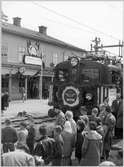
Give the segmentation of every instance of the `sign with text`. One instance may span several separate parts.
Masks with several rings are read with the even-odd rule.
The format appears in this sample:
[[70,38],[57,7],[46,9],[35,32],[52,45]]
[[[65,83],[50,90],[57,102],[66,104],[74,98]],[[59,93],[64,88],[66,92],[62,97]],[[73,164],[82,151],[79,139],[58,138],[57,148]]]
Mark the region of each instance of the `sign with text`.
[[115,101],[117,92],[116,88],[110,88],[108,93],[109,101],[109,105],[111,106],[113,101],[114,99]]
[[24,58],[24,63],[26,64],[37,65],[42,66],[42,59],[39,57],[31,56],[25,55]]

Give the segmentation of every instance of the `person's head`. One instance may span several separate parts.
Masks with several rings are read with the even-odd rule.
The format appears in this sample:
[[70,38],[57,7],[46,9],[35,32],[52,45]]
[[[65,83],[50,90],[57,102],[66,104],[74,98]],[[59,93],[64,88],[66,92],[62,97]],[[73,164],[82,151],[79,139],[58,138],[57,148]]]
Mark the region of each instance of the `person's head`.
[[56,135],[60,135],[62,131],[62,127],[60,125],[56,125],[54,129],[54,133],[55,137]]
[[72,57],[71,60],[71,64],[73,67],[77,65],[79,60],[78,59],[77,57]]
[[54,113],[55,111],[55,115],[57,115],[62,111],[59,109],[55,108]]
[[109,161],[104,161],[100,163],[99,166],[100,167],[115,166],[116,166],[113,162]]
[[11,124],[11,120],[10,119],[6,119],[5,122],[5,126],[10,126]]
[[105,104],[100,104],[99,108],[100,112],[104,112],[106,108]]
[[96,117],[98,114],[98,107],[97,109],[96,107],[92,109],[92,115]]
[[118,101],[121,97],[121,93],[119,91],[116,96],[116,98]]
[[84,120],[78,120],[77,123],[77,130],[81,132],[83,131],[85,127],[85,123]]
[[87,115],[82,115],[84,116],[80,116],[80,119],[84,121],[85,122],[85,126],[88,126],[89,124],[89,119]]
[[71,125],[69,121],[66,121],[64,125],[64,131],[72,134],[72,130]]
[[19,143],[18,143],[15,145],[16,149],[24,150],[26,153],[29,153],[29,149],[28,148],[25,144]]
[[29,125],[33,125],[34,124],[34,120],[32,116],[28,117],[28,119]]
[[41,125],[39,128],[39,132],[41,136],[47,136],[47,133],[48,129],[46,125]]
[[111,113],[111,109],[109,105],[107,105],[106,108],[106,110],[105,110],[107,113]]
[[91,121],[90,120],[89,125],[90,130],[96,130],[97,126],[97,123],[95,121]]
[[25,122],[21,122],[20,124],[20,128],[23,129],[24,129],[28,126],[27,125]]
[[106,97],[104,99],[104,104],[107,105],[108,105],[109,99],[110,98]]
[[81,106],[80,109],[81,116],[82,115],[87,115],[87,110],[85,106]]
[[66,119],[69,120],[73,118],[73,114],[72,111],[66,111],[65,116]]

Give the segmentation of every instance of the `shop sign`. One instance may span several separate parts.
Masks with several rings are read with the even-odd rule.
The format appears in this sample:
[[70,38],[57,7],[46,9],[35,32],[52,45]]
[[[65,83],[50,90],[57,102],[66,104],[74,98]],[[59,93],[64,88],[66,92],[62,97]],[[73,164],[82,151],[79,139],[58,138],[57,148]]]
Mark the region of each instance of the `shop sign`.
[[39,52],[40,42],[38,41],[34,42],[30,40],[27,41],[27,46],[28,54],[31,56],[37,56],[38,57],[39,56]]
[[42,59],[39,57],[31,56],[25,55],[24,58],[24,62],[25,64],[38,65],[42,66]]
[[109,104],[111,107],[113,100],[117,99],[116,98],[117,92],[117,89],[115,88],[110,88],[108,94],[109,100]]

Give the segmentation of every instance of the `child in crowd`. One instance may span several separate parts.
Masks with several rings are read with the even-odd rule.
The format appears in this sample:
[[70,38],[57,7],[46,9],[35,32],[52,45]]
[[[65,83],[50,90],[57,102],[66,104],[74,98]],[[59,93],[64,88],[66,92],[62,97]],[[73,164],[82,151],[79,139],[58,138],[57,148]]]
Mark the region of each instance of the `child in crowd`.
[[99,108],[100,112],[99,115],[98,115],[101,121],[102,123],[103,121],[105,116],[105,112],[106,108],[105,104],[100,104]]
[[86,133],[89,129],[89,119],[87,115],[82,115],[84,116],[80,116],[80,120],[83,120],[85,123],[84,133],[85,131]]
[[18,132],[18,139],[17,143],[19,143],[27,145],[27,144],[28,130],[26,128],[27,126],[25,122],[21,122],[20,125],[20,130]]
[[75,156],[78,160],[78,163],[80,163],[81,157],[82,157],[81,152],[82,145],[84,140],[84,137],[82,133],[85,127],[85,122],[82,120],[78,120],[77,123],[77,140],[75,146]]
[[35,126],[33,117],[30,117],[28,118],[29,124],[28,128],[27,126],[28,133],[27,140],[27,144],[29,148],[31,154],[33,154],[34,145],[35,139],[35,132],[36,134],[35,129],[34,124]]
[[61,166],[62,157],[63,155],[63,148],[64,142],[61,134],[62,132],[62,127],[60,125],[56,125],[58,126],[55,126],[54,131],[54,137],[56,144],[56,148],[54,149],[58,150],[54,152],[57,153],[55,156],[54,160],[52,162],[52,166]]

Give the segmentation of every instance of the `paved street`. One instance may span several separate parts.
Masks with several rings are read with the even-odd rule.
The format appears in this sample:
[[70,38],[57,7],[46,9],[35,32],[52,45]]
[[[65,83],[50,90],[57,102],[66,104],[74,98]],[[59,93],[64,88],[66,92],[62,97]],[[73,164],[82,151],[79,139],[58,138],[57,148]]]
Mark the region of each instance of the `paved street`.
[[37,115],[42,116],[43,116],[47,115],[48,111],[48,110],[50,107],[48,105],[48,100],[42,100],[36,99],[38,100],[27,100],[23,103],[20,99],[20,101],[13,101],[9,103],[9,106],[5,112],[4,110],[4,113],[2,115],[2,120],[6,118],[9,118],[17,116],[17,113],[20,112],[25,111],[29,114],[37,116]]

